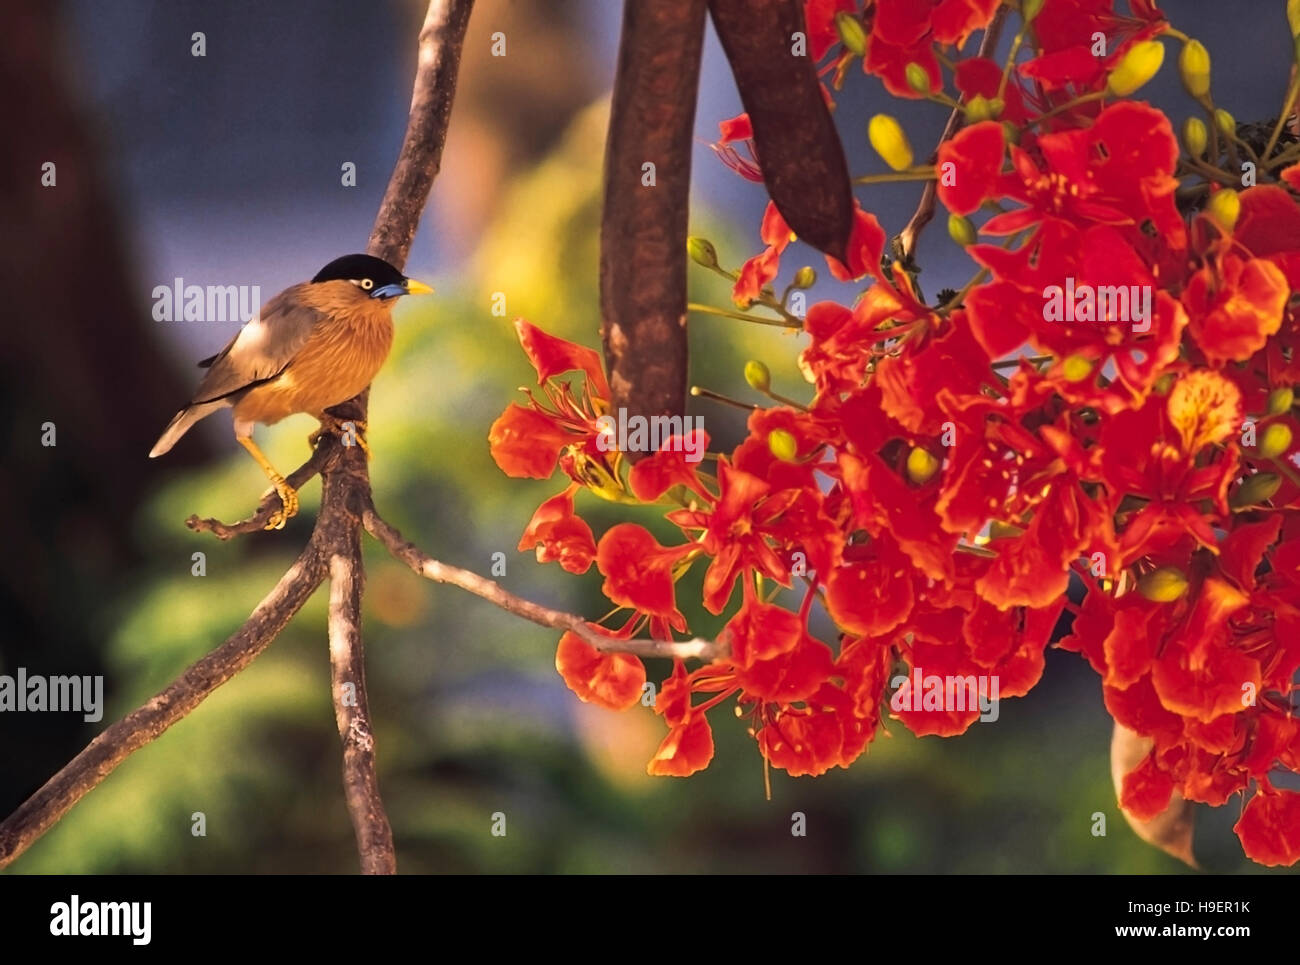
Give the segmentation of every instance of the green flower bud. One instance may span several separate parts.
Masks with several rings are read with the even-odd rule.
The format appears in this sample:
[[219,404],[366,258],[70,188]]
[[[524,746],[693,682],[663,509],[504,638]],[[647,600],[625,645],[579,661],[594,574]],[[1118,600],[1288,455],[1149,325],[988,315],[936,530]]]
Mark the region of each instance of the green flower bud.
[[1291,33],[1293,37],[1300,36],[1300,0],[1287,0],[1286,9],[1287,16]]
[[1198,158],[1203,156],[1208,146],[1208,131],[1206,125],[1199,117],[1188,117],[1182,127],[1183,142],[1190,156]]
[[792,463],[797,461],[798,451],[797,441],[793,434],[785,430],[775,429],[768,434],[768,443],[769,449],[773,456],[782,461]]
[[806,289],[811,287],[816,281],[817,275],[815,270],[809,266],[802,266],[796,273],[793,280],[793,286],[798,289]]
[[1270,392],[1267,402],[1267,413],[1273,416],[1280,415],[1290,411],[1294,403],[1294,390],[1289,387],[1280,387]]
[[993,119],[1000,110],[994,111],[994,101],[976,93],[965,105],[965,111],[967,122],[972,124],[987,120]]
[[883,114],[877,114],[869,121],[868,134],[871,145],[894,171],[904,171],[912,166],[914,156],[912,148],[903,129],[897,120],[891,116]]
[[1217,108],[1214,113],[1216,124],[1220,132],[1229,137],[1234,137],[1236,133],[1236,123],[1233,115],[1223,108]]
[[1289,450],[1293,440],[1293,434],[1291,428],[1283,423],[1272,423],[1263,430],[1257,446],[1257,453],[1260,458],[1267,459],[1275,459]]
[[1172,602],[1183,596],[1188,588],[1188,581],[1183,572],[1176,567],[1166,566],[1157,569],[1145,575],[1138,581],[1137,588],[1140,595],[1153,602]]
[[1260,504],[1269,499],[1277,492],[1281,485],[1282,480],[1279,475],[1272,473],[1256,473],[1247,478],[1229,497],[1229,504],[1235,508],[1244,508]]
[[862,56],[866,53],[867,41],[866,33],[860,18],[848,12],[841,11],[835,15],[835,25],[840,38],[845,47],[858,56]]
[[931,94],[931,79],[927,71],[919,63],[911,62],[905,66],[905,78],[910,88],[918,94],[927,95]]
[[1002,125],[1005,141],[1010,144],[1018,144],[1021,136],[1021,131],[1018,126],[1009,121],[1003,121]]
[[953,213],[948,216],[948,232],[953,241],[964,247],[974,244],[977,239],[977,231],[971,220],[967,217]]
[[1210,196],[1206,206],[1206,211],[1227,233],[1231,233],[1240,215],[1241,204],[1239,195],[1234,189],[1222,188]]
[[923,484],[929,481],[938,471],[941,465],[941,461],[927,450],[921,447],[913,447],[909,453],[906,463],[906,469],[908,477],[917,484]]
[[1186,90],[1193,98],[1200,99],[1208,92],[1210,85],[1210,59],[1207,49],[1198,41],[1193,39],[1184,44],[1179,56],[1178,65],[1181,79]]
[[760,361],[751,359],[746,362],[744,368],[744,376],[747,383],[757,391],[766,392],[770,387],[770,369]]
[[1164,48],[1162,43],[1153,40],[1133,44],[1107,78],[1107,87],[1111,94],[1118,97],[1127,97],[1143,86],[1156,74],[1163,62]]
[[1027,531],[1022,527],[997,520],[991,520],[989,524],[989,536],[990,540],[1018,537],[1024,534]]
[[687,252],[691,259],[698,264],[707,268],[716,268],[719,264],[716,251],[711,242],[703,238],[693,236],[687,238]]

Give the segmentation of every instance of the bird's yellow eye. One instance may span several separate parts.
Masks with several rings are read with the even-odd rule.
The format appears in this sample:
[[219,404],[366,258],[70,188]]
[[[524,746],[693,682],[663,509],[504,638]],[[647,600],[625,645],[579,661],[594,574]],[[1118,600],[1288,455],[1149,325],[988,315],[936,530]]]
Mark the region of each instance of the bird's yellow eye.
[[360,281],[360,287],[364,290],[370,291],[373,287],[374,283],[370,278],[365,278]]

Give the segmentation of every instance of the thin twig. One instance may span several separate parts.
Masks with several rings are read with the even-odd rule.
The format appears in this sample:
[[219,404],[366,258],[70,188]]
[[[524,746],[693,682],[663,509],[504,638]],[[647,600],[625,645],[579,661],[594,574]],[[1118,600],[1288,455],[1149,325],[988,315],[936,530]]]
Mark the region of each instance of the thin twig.
[[466,570],[435,560],[403,537],[401,533],[380,517],[372,504],[362,509],[361,518],[365,529],[385,546],[393,556],[418,574],[433,581],[452,585],[478,596],[506,611],[548,628],[571,631],[601,652],[621,652],[649,658],[666,657],[710,661],[727,658],[730,652],[725,642],[700,639],[673,642],[649,639],[614,639],[591,629],[589,622],[580,616],[540,605],[514,595],[493,581]]
[[[916,209],[897,239],[897,243],[904,264],[909,264],[913,256],[922,231],[934,217],[937,197],[937,180],[926,181],[921,198]],[[978,57],[989,57],[996,48],[1002,27],[1010,8],[1003,5],[996,10],[982,38],[978,53]],[[952,111],[929,162],[932,166],[937,163],[939,147],[954,136],[962,125],[964,111],[959,107]]]
[[249,619],[220,646],[190,666],[168,686],[130,714],[108,727],[0,825],[0,869],[12,862],[80,800],[110,775],[128,756],[160,737],[169,727],[193,711],[213,691],[243,669],[270,644],[321,583],[326,571],[316,547],[312,542],[253,611]]

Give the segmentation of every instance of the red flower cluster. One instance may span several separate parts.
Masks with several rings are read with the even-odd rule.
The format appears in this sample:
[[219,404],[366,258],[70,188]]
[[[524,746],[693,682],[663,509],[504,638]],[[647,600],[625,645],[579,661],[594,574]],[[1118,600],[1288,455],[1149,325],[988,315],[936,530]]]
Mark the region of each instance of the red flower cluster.
[[[714,747],[707,711],[733,698],[766,761],[795,775],[819,774],[857,759],[889,713],[916,734],[959,735],[980,717],[980,707],[940,700],[889,701],[896,674],[997,680],[1000,698],[1025,695],[1042,676],[1045,650],[1065,610],[1074,622],[1060,646],[1081,653],[1101,677],[1106,706],[1117,721],[1151,742],[1150,754],[1124,780],[1121,804],[1139,819],[1159,814],[1173,794],[1217,806],[1245,794],[1238,832],[1248,856],[1270,865],[1300,860],[1300,794],[1273,786],[1279,770],[1300,770],[1300,730],[1290,705],[1300,649],[1300,488],[1292,388],[1299,380],[1300,213],[1295,149],[1273,144],[1257,158],[1261,185],[1235,193],[1213,155],[1182,162],[1169,119],[1148,104],[1119,97],[1160,65],[1155,43],[1176,44],[1154,3],[1131,0],[1121,16],[1111,0],[1045,0],[1020,34],[1033,56],[1003,65],[959,52],[996,12],[994,0],[807,0],[811,55],[840,70],[853,58],[843,20],[856,25],[864,70],[900,98],[943,92],[981,108],[916,178],[935,178],[940,201],[985,244],[953,232],[976,264],[971,282],[940,304],[927,304],[901,262],[883,269],[884,229],[859,208],[847,265],[831,261],[834,277],[869,282],[847,305],[825,300],[807,308],[800,361],[812,398],[752,412],[746,438],[732,450],[692,464],[679,437],[629,468],[598,439],[609,393],[595,353],[518,325],[547,401],[511,406],[491,429],[492,454],[508,475],[544,478],[561,464],[571,484],[537,510],[519,545],[578,574],[596,564],[607,598],[626,615],[609,635],[672,639],[688,630],[675,589],[689,568],[704,567],[702,606],[728,618],[719,640],[730,654],[689,672],[679,659],[654,704],[669,730],[648,771],[681,777],[708,766]],[[582,699],[622,709],[639,701],[646,676],[639,659],[597,650],[566,633],[556,659],[562,676]],[[791,231],[770,204],[759,232],[765,248],[734,273],[736,306],[771,305]],[[573,509],[582,488],[621,503],[662,505],[677,535],[665,545],[639,524],[623,521],[597,539]],[[749,136],[744,116],[724,124],[724,144]],[[747,176],[760,177],[760,159],[730,153]],[[580,391],[556,377],[567,370],[587,375]],[[1077,606],[1065,596],[1072,579],[1087,591]],[[1103,56],[1093,49],[1097,33],[1110,40]]]

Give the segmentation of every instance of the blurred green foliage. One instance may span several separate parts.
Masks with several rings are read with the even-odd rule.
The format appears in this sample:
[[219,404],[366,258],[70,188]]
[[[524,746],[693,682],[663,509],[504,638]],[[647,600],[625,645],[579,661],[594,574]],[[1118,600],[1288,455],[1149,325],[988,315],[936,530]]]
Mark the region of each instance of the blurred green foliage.
[[[852,769],[809,780],[772,772],[772,801],[765,800],[762,760],[726,704],[712,713],[718,754],[708,771],[687,780],[649,778],[643,767],[665,731],[648,707],[617,715],[580,704],[553,671],[555,636],[457,591],[419,580],[368,541],[365,635],[382,782],[403,872],[1178,872],[1181,865],[1137,841],[1116,809],[1108,768],[1109,725],[1095,675],[1074,655],[1050,653],[1047,678],[1028,698],[1004,702],[999,721],[952,740],[916,739],[893,723]],[[395,353],[372,391],[370,436],[376,504],[404,534],[440,559],[487,574],[495,551],[509,560],[504,585],[521,596],[595,616],[606,609],[595,569],[577,578],[514,549],[533,508],[562,484],[506,479],[493,464],[485,441],[491,421],[535,379],[509,323],[517,315],[566,338],[598,346],[598,205],[605,108],[583,112],[551,157],[512,187],[502,217],[460,277],[432,279],[440,294],[400,306]],[[13,866],[15,872],[353,872],[358,864],[340,785],[339,745],[331,708],[323,590],[261,658],[155,743],[134,755]],[[167,484],[135,525],[153,565],[117,605],[105,656],[113,698],[105,722],[129,711],[233,631],[288,565],[306,538],[318,500],[318,483],[305,490],[303,513],[285,531],[223,543],[187,532],[180,523],[190,512],[236,519],[249,512],[265,484],[257,467],[231,443],[227,461]],[[741,376],[746,357],[769,365],[777,392],[806,396],[795,362],[800,340],[779,330],[697,315],[691,321],[692,382],[757,402]],[[692,232],[711,238],[729,268],[757,249],[757,225],[721,226],[698,198]],[[258,436],[274,463],[287,468],[302,460],[313,421],[302,415]],[[1224,812],[1202,827],[1200,846],[1222,870],[1248,870]],[[742,412],[694,398],[718,449],[740,440]],[[678,597],[695,630],[708,633],[719,624],[698,607],[698,573],[693,573]],[[692,265],[692,300],[728,306],[726,284]],[[627,512],[582,493],[578,508],[598,533]],[[630,514],[668,541],[673,533],[647,508]],[[206,553],[206,577],[191,576],[191,553]],[[791,814],[806,814],[807,837],[791,836]],[[491,836],[492,813],[506,814],[507,836]],[[490,313],[495,292],[506,295],[506,318]],[[1107,835],[1093,837],[1094,811],[1106,815]],[[195,812],[206,817],[206,837],[190,834]],[[783,283],[801,262],[787,255]]]

